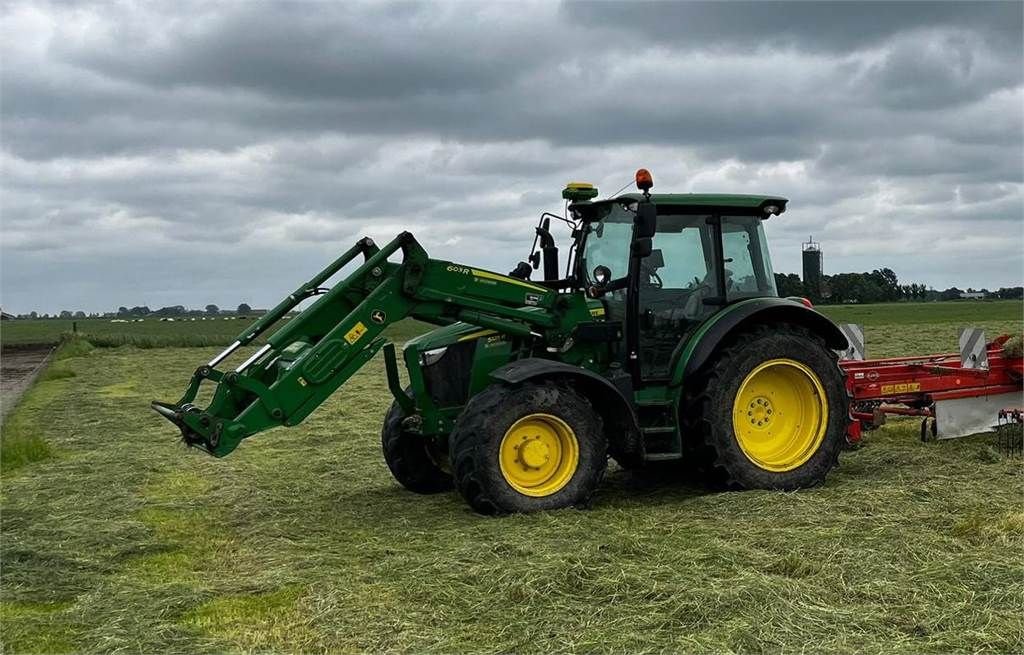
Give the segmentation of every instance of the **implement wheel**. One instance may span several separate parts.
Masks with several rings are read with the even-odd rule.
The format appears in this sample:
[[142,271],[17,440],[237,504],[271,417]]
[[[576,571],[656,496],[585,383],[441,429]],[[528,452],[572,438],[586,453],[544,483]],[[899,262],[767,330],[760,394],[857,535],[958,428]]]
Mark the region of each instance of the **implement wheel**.
[[431,494],[449,490],[453,487],[452,475],[444,468],[444,451],[433,444],[429,437],[409,432],[401,428],[404,415],[398,403],[394,402],[385,417],[382,429],[382,447],[384,458],[394,478],[405,488],[418,494]]
[[534,511],[588,505],[604,473],[607,463],[607,442],[600,418],[587,399],[566,386],[547,382],[510,387],[498,384],[489,387],[470,400],[449,437],[450,457],[457,488],[473,509],[486,514]]
[[838,463],[839,453],[843,448],[848,420],[848,402],[843,376],[834,353],[814,334],[801,328],[784,324],[764,327],[741,335],[722,351],[706,376],[704,389],[689,410],[699,412],[699,432],[703,442],[702,452],[712,479],[739,488],[792,489],[819,485]]

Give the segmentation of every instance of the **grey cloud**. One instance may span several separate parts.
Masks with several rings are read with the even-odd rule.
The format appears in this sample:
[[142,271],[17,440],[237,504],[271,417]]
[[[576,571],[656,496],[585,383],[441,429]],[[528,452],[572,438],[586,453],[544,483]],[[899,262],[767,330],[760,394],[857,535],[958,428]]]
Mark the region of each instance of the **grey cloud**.
[[[594,180],[608,193],[627,183],[635,166],[649,166],[661,190],[779,193],[791,197],[790,210],[770,228],[779,270],[796,270],[799,241],[813,231],[833,253],[831,263],[858,270],[888,265],[909,280],[978,286],[1020,283],[1020,242],[983,240],[984,234],[1020,233],[1024,177],[1020,3],[571,4],[567,5],[399,4],[8,4],[2,8],[0,50],[3,297],[4,309],[103,309],[118,304],[237,303],[239,289],[254,289],[245,300],[265,305],[363,233],[382,241],[403,228],[417,232],[432,254],[504,270],[524,256],[538,212],[560,209],[559,189],[568,179]],[[922,230],[934,235],[934,252],[982,242],[1002,268],[936,269],[929,253],[918,252]]]
[[897,42],[882,62],[865,70],[866,88],[870,97],[876,97],[886,106],[895,108],[912,107],[938,107],[968,104],[1001,89],[1018,87],[1024,74],[1021,68],[1004,59],[1003,54],[981,47],[981,36],[946,34],[926,35]]
[[981,33],[1000,46],[1019,53],[1024,10],[1020,2],[931,2],[918,0],[874,2],[856,2],[840,0],[818,0],[798,2],[750,0],[725,2],[568,2],[563,9],[573,22],[616,28],[622,34],[637,37],[641,44],[646,38],[684,49],[716,48],[731,51],[738,49],[752,50],[767,47],[791,47],[810,51],[849,52],[860,48],[877,46],[898,33],[926,29],[958,29]]

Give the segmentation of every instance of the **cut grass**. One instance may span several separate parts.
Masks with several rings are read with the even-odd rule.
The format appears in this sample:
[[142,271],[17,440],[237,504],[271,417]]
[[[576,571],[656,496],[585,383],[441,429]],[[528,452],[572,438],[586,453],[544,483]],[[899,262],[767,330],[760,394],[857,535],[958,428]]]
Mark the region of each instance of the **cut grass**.
[[28,464],[51,457],[53,450],[42,435],[44,431],[37,420],[40,413],[61,390],[60,381],[75,377],[76,373],[65,361],[86,355],[94,349],[91,344],[77,337],[65,338],[53,353],[46,369],[40,373],[34,386],[28,390],[20,400],[17,411],[4,423],[0,438],[0,471],[10,473]]
[[[379,423],[390,402],[380,360],[375,360],[299,428],[274,431],[247,441],[230,457],[219,461],[180,446],[171,426],[146,408],[150,398],[177,398],[193,368],[217,349],[103,349],[63,362],[76,376],[39,384],[33,391],[42,397],[17,409],[13,418],[29,421],[60,454],[0,479],[2,645],[5,652],[94,651],[167,652],[281,651],[544,652],[1020,652],[1024,643],[1024,581],[1021,459],[1004,457],[991,435],[924,444],[917,439],[917,421],[895,421],[868,436],[866,448],[843,454],[842,465],[822,488],[797,492],[711,493],[681,482],[638,478],[612,469],[593,508],[489,520],[472,514],[455,494],[422,497],[403,491],[390,477],[379,453]],[[930,351],[956,342],[955,323],[923,338],[914,326],[879,334],[877,350],[894,350],[911,341]]]
[[0,471],[9,473],[27,464],[45,459],[51,456],[52,451],[48,444],[37,432],[22,422],[10,421],[4,425],[0,440]]

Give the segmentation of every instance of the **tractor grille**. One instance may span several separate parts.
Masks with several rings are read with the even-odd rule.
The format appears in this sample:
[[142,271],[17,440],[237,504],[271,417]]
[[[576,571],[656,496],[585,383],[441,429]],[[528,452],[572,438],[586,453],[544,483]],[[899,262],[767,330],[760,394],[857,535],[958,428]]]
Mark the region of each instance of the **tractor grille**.
[[427,392],[438,407],[448,407],[464,405],[468,398],[472,367],[476,344],[476,339],[450,345],[440,359],[431,365],[423,367],[423,375]]

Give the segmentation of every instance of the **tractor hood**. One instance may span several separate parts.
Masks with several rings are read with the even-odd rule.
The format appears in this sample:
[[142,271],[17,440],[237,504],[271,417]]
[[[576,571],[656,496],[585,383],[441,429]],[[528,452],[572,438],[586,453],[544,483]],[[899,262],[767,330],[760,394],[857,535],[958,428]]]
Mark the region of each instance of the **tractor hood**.
[[481,328],[478,326],[462,322],[458,322],[434,329],[411,339],[405,343],[404,349],[412,348],[420,352],[427,351],[449,346],[455,343],[485,336],[496,334],[495,330]]
[[[498,334],[496,330],[483,328],[479,326],[463,322],[457,322],[446,326],[440,327],[412,338],[403,345],[405,349],[412,348],[420,353],[449,346],[455,343]],[[587,304],[594,320],[604,320],[605,310],[600,300],[588,299]]]

